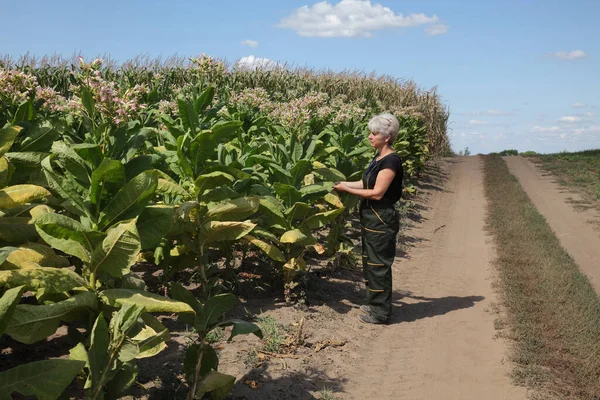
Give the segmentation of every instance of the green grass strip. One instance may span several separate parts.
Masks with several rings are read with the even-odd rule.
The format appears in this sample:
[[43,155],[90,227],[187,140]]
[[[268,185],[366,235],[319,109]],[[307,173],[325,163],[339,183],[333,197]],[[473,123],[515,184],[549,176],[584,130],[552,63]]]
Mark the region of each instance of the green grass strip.
[[515,374],[517,381],[530,387],[534,387],[543,398],[600,400],[600,300],[587,278],[561,246],[545,219],[537,210],[501,158],[497,156],[484,156],[485,192],[488,202],[487,229],[494,235],[497,252],[496,266],[499,272],[501,287],[501,295],[507,314],[510,336],[515,342],[512,358],[517,367]]
[[589,201],[600,201],[600,150],[589,150],[575,153],[560,153],[545,155],[538,155],[533,159],[541,162],[542,168],[557,176],[561,185],[574,187],[584,192]]

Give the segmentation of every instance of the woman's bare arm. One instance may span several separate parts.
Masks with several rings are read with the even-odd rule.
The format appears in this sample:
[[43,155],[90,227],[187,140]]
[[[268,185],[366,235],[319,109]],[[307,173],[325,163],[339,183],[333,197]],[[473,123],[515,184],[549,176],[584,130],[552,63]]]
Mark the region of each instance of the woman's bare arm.
[[351,187],[340,182],[334,186],[335,190],[347,192],[361,197],[366,199],[377,200],[381,200],[388,189],[396,174],[394,170],[387,168],[380,171],[377,176],[375,185],[373,189],[363,189],[362,185],[358,188]]
[[338,184],[342,184],[347,187],[357,189],[361,189],[363,188],[363,184],[362,181],[340,181],[342,182],[338,182]]

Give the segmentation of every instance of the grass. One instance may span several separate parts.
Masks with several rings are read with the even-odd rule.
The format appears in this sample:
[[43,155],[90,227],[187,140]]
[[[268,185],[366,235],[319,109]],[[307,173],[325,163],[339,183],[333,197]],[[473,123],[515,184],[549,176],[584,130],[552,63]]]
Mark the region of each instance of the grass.
[[501,298],[507,313],[508,330],[515,344],[512,358],[516,365],[515,378],[521,383],[534,388],[545,399],[600,399],[600,299],[588,280],[561,246],[543,217],[532,204],[514,176],[510,174],[503,160],[497,156],[485,156],[485,191],[489,204],[487,227],[494,236],[498,255],[495,261],[499,272]]
[[339,398],[334,395],[334,393],[333,389],[327,387],[323,387],[319,392],[319,399],[322,400],[338,400]]
[[257,320],[258,325],[260,326],[264,336],[263,339],[264,345],[263,350],[269,352],[274,353],[278,353],[280,348],[282,344],[286,338],[286,330],[284,326],[278,323],[276,319],[272,316],[259,316]]
[[556,176],[561,185],[574,188],[581,192],[587,200],[600,207],[600,149],[598,150],[591,150],[573,153],[560,153],[545,155],[537,155],[533,160],[540,163],[542,168]]

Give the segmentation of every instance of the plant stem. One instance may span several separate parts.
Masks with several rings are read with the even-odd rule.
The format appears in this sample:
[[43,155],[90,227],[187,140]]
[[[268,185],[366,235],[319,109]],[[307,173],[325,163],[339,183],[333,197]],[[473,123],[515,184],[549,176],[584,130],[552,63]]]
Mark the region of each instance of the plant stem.
[[187,399],[190,400],[194,400],[199,381],[200,375],[201,363],[203,356],[203,346],[205,345],[201,341],[200,346],[198,351],[199,353],[195,368],[194,373],[192,384],[189,392],[188,393]]
[[99,381],[98,380],[98,385],[95,392],[91,398],[91,400],[96,400],[100,394],[104,385],[104,381],[106,378],[108,372],[111,368],[112,363],[115,357],[118,353],[124,342],[126,338],[126,334],[123,334],[122,338],[118,344],[113,350],[110,355],[109,360],[106,364]]
[[96,279],[95,272],[91,272],[90,274],[89,283],[91,288],[95,291],[96,287]]

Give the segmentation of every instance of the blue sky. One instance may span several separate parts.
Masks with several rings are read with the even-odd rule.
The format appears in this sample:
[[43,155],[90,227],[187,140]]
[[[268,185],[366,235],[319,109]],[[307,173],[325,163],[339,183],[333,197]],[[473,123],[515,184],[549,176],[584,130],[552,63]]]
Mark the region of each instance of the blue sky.
[[330,0],[326,2],[303,0],[139,1],[30,1],[26,3],[0,0],[0,53],[17,57],[27,52],[39,55],[57,53],[69,56],[78,50],[87,57],[109,54],[120,62],[139,54],[192,56],[203,53],[233,61],[250,56],[301,66],[320,68],[360,70],[411,79],[424,88],[436,87],[451,111],[449,134],[456,152],[468,146],[472,153],[485,153],[510,148],[542,152],[571,151],[600,147],[600,23],[600,0],[423,0],[419,1],[389,0]]

